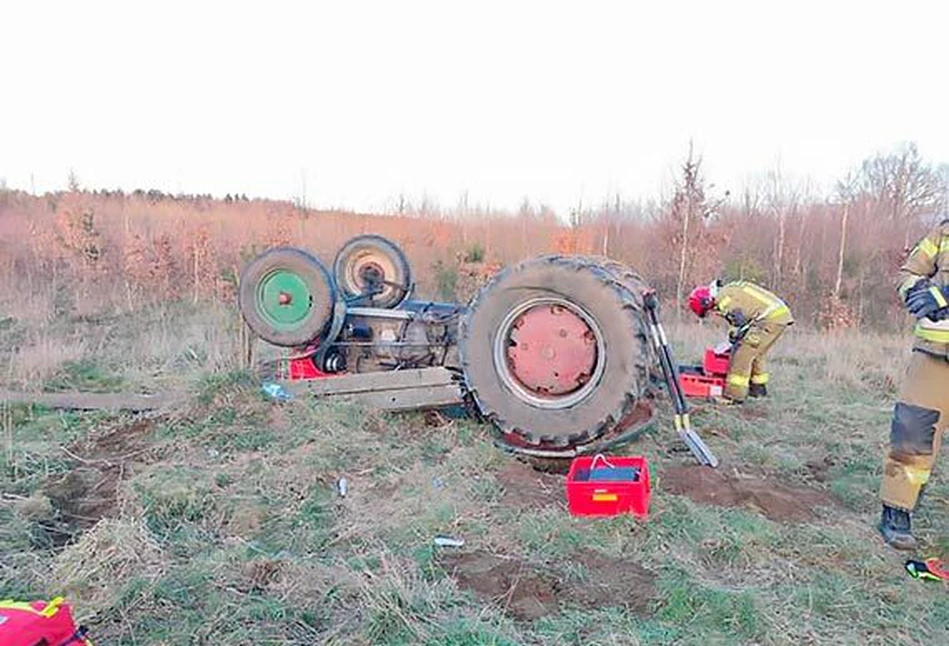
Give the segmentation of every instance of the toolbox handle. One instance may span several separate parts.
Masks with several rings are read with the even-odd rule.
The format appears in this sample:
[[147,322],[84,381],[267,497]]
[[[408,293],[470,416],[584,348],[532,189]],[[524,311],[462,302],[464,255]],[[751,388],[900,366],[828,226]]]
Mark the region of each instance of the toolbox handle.
[[591,472],[596,466],[598,458],[604,461],[603,462],[610,468],[614,470],[615,466],[609,462],[605,456],[601,454],[596,454],[591,462],[590,467]]

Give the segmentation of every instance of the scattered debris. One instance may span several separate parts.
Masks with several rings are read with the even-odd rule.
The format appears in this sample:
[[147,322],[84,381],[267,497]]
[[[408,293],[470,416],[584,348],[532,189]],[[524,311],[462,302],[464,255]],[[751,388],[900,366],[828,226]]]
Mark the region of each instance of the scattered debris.
[[434,538],[433,541],[435,545],[443,547],[460,547],[464,546],[465,542],[463,539],[454,538],[452,537],[439,535]]
[[291,395],[281,384],[269,382],[264,384],[261,389],[268,396],[279,401],[287,401],[291,399]]
[[939,581],[949,581],[949,571],[939,558],[934,557],[921,561],[911,559],[907,560],[904,566],[907,571],[913,578],[926,580]]

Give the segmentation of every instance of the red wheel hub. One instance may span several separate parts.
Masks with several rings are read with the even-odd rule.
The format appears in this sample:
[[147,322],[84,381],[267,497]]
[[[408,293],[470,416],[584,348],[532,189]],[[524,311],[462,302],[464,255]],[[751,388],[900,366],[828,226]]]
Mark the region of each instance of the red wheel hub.
[[560,305],[539,305],[528,310],[519,316],[512,325],[507,356],[511,372],[520,383],[535,393],[543,395],[563,395],[576,390],[590,379],[596,362],[596,339],[592,330],[581,317]]

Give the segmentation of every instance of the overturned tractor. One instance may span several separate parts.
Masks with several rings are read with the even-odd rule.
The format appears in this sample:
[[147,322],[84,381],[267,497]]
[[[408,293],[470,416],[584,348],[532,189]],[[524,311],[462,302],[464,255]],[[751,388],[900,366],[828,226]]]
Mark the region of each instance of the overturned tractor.
[[[295,247],[274,248],[253,259],[241,274],[239,306],[249,328],[267,343],[292,349],[285,376],[324,395],[384,391],[400,383],[402,408],[433,408],[463,404],[495,427],[500,445],[516,453],[538,460],[559,459],[604,450],[634,437],[654,421],[657,387],[672,365],[664,350],[657,319],[646,313],[656,302],[644,280],[629,268],[606,258],[548,255],[529,259],[498,272],[467,305],[413,299],[414,284],[408,260],[394,243],[377,235],[360,235],[348,241],[335,257],[332,275],[314,255]],[[689,445],[703,463],[714,464],[714,458],[687,427],[688,415],[677,407],[677,427],[684,415]]]

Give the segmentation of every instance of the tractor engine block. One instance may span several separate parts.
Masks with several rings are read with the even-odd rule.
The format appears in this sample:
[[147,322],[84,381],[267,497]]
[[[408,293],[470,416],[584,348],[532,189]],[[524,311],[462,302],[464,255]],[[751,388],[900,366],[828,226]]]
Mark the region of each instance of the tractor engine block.
[[345,322],[339,336],[327,354],[326,367],[329,371],[337,371],[339,366],[333,365],[334,357],[341,357],[347,371],[356,373],[438,366],[457,366],[457,339],[458,323],[465,310],[463,305],[422,301],[405,301],[397,310],[367,307],[351,307],[347,309]]

